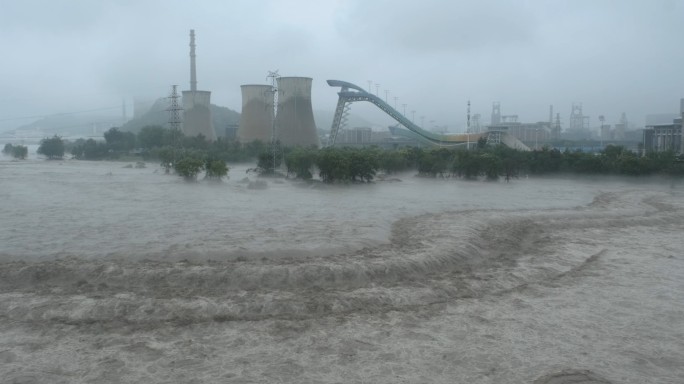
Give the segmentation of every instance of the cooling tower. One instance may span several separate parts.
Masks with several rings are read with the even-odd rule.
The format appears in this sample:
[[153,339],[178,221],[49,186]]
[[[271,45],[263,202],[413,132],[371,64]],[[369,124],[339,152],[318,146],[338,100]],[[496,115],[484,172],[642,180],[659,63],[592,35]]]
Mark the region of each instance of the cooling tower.
[[319,146],[319,140],[313,116],[311,97],[311,93],[312,79],[304,77],[281,77],[277,79],[278,87],[278,104],[276,122],[276,135],[278,140],[285,146]]
[[242,109],[237,137],[240,142],[245,143],[257,140],[267,143],[271,142],[273,118],[274,118],[273,97],[274,99],[273,88],[271,85],[241,85],[242,99]]
[[208,141],[216,141],[216,136],[212,121],[210,107],[210,98],[211,92],[207,91],[182,91],[184,113],[183,132],[186,136],[193,137],[202,134]]

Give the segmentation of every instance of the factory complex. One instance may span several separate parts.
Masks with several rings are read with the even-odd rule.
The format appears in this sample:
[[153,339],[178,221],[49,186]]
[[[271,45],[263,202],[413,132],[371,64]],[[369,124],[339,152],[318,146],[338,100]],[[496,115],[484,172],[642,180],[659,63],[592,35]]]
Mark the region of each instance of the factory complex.
[[[684,98],[678,116],[671,123],[647,125],[643,130],[628,130],[629,124],[623,112],[620,122],[612,128],[604,123],[604,117],[599,115],[600,127],[593,129],[589,123],[589,117],[582,114],[582,105],[573,103],[570,115],[570,123],[566,130],[561,129],[560,114],[554,114],[550,105],[548,121],[528,123],[518,122],[518,115],[502,115],[499,102],[493,103],[490,125],[482,124],[480,114],[470,114],[470,102],[468,102],[467,127],[463,134],[447,134],[425,129],[406,116],[406,103],[402,114],[397,110],[396,97],[394,106],[375,94],[349,82],[328,79],[329,86],[341,88],[329,135],[319,135],[313,113],[311,92],[313,79],[309,77],[280,76],[277,72],[269,72],[270,84],[241,84],[242,108],[238,125],[218,128],[226,132],[225,137],[247,143],[258,140],[265,143],[279,143],[284,146],[314,147],[339,145],[352,146],[375,145],[389,147],[408,145],[468,147],[484,139],[488,144],[501,144],[521,150],[539,149],[543,146],[559,147],[559,143],[571,141],[584,142],[593,140],[595,147],[581,149],[591,151],[600,150],[608,144],[620,145],[645,152],[668,150],[682,153],[684,137],[681,122],[684,115]],[[182,92],[182,103],[177,102],[178,96],[174,85],[171,97],[169,127],[181,129],[186,136],[202,136],[209,141],[215,141],[217,137],[211,114],[211,91],[197,90],[195,31],[190,30],[190,89]],[[370,127],[347,127],[351,104],[357,102],[370,102],[396,122],[384,132],[374,132]]]
[[[320,146],[312,109],[311,96],[312,79],[307,77],[281,77],[275,71],[272,75],[273,81],[272,85],[260,84],[242,85],[242,112],[235,138],[242,142],[249,142],[257,140],[264,142],[278,141],[284,146]],[[202,135],[207,141],[215,141],[217,137],[210,110],[211,91],[197,90],[195,31],[190,30],[190,90],[182,91],[182,109],[176,101],[178,97],[174,86],[170,97],[171,101],[169,123],[170,127],[180,127],[186,136],[195,136]],[[180,110],[182,110],[182,123],[180,119]]]

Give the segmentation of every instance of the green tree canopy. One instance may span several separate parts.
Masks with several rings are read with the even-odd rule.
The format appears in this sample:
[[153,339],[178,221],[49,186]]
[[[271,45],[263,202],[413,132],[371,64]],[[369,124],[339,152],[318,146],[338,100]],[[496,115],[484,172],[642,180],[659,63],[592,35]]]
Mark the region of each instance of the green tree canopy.
[[113,127],[104,133],[104,137],[107,144],[108,148],[114,152],[121,152],[128,151],[135,148],[135,144],[136,140],[135,134],[131,132],[124,132],[115,127]]
[[56,135],[51,138],[46,138],[42,140],[38,149],[37,153],[45,156],[49,159],[59,159],[63,158],[65,150],[64,142],[61,137]]
[[308,180],[312,178],[313,176],[312,170],[316,162],[316,154],[317,150],[315,149],[296,148],[285,155],[285,164],[287,168],[288,177],[292,174],[297,178]]
[[28,154],[28,149],[26,146],[20,145],[16,145],[18,146],[13,146],[12,151],[12,156],[17,159],[22,159],[22,160],[26,158]]
[[204,166],[206,173],[205,177],[212,180],[220,180],[227,175],[229,169],[224,160],[216,159],[212,159],[208,158],[205,162]]
[[13,145],[10,143],[6,143],[2,151],[3,154],[11,156],[17,159],[26,159],[28,152],[28,147],[21,145]]
[[190,157],[186,157],[181,159],[174,164],[174,168],[177,174],[181,176],[188,181],[195,181],[199,173],[203,168],[204,164],[201,159]]
[[167,129],[161,126],[155,125],[149,125],[141,128],[140,132],[138,134],[137,140],[141,148],[148,149],[159,148],[165,145],[165,136],[167,136]]

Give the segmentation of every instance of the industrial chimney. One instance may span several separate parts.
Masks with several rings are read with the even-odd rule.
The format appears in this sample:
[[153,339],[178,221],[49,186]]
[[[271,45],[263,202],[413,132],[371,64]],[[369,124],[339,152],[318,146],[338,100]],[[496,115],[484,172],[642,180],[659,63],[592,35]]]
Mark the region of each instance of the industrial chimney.
[[242,109],[239,126],[237,134],[238,140],[243,143],[259,140],[265,143],[271,142],[274,113],[274,105],[273,107],[274,93],[272,85],[241,85],[242,101]]
[[196,69],[195,38],[194,30],[190,30],[190,57],[191,61],[190,74],[190,91],[197,91]]
[[190,57],[191,61],[190,70],[190,91],[182,91],[183,99],[184,118],[183,127],[183,133],[187,136],[194,137],[201,134],[209,141],[216,141],[216,136],[212,121],[210,107],[210,103],[211,91],[198,91],[197,88],[195,54],[195,37],[194,30],[190,30]]
[[311,93],[312,79],[305,77],[277,77],[278,91],[278,103],[276,119],[276,138],[281,142],[283,146],[320,146],[319,140],[314,120],[311,99]]

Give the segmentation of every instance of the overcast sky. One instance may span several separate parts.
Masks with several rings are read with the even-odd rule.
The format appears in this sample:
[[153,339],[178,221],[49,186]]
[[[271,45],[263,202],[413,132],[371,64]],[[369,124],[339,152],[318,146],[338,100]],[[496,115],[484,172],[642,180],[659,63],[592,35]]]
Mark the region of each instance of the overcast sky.
[[[122,98],[130,100],[167,96],[171,83],[189,89],[189,29],[196,29],[198,89],[212,91],[212,103],[241,111],[240,84],[265,83],[268,70],[279,70],[280,75],[313,77],[313,107],[317,110],[334,110],[337,90],[327,86],[326,79],[347,80],[367,89],[369,80],[378,84],[382,98],[389,88],[389,102],[407,110],[407,115],[424,116],[425,125],[447,125],[452,130],[462,126],[466,119],[466,101],[471,99],[473,113],[481,113],[485,122],[489,120],[492,102],[499,101],[504,115],[517,114],[526,122],[547,120],[551,103],[566,128],[572,102],[581,102],[592,123],[598,125],[598,115],[606,115],[606,123],[616,123],[622,111],[635,124],[642,124],[647,113],[677,112],[684,93],[684,0],[563,1],[503,0],[458,1],[454,0],[249,0],[213,1],[139,0],[0,0],[0,40],[3,56],[0,66],[0,127],[17,126],[31,121],[19,117],[110,108],[107,112],[118,115]],[[389,122],[371,107],[357,103],[351,109],[381,125]]]

